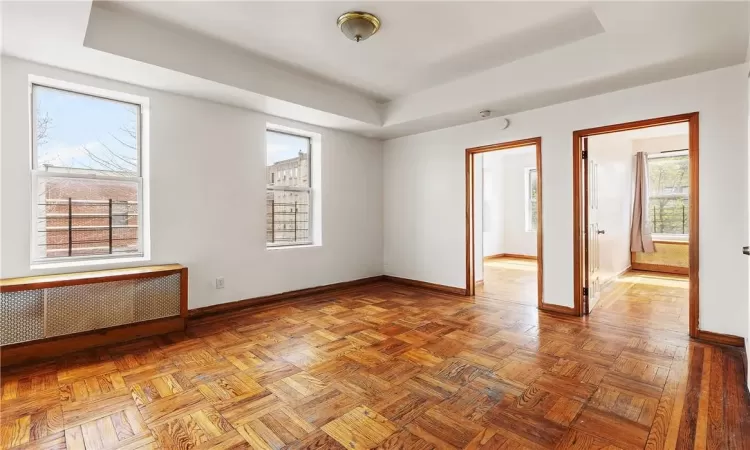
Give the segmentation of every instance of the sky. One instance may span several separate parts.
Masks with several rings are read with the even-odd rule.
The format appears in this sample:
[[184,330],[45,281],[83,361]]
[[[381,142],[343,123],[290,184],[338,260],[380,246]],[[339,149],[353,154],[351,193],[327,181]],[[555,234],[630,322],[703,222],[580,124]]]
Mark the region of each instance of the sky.
[[65,167],[107,169],[103,165],[93,160],[85,149],[87,149],[96,156],[117,162],[121,166],[127,167],[113,153],[134,161],[138,153],[127,145],[135,147],[136,143],[135,139],[121,129],[124,128],[135,129],[138,106],[85,95],[75,94],[60,90],[35,85],[33,93],[36,124],[46,116],[51,119],[46,137],[37,143],[38,163],[40,168],[45,164]]
[[[35,106],[35,119],[37,124],[46,116],[51,120],[46,136],[37,143],[38,161],[39,168],[46,164],[62,167],[108,169],[106,165],[101,164],[91,157],[90,153],[97,157],[113,161],[120,167],[126,166],[114,154],[134,161],[137,156],[136,150],[130,147],[136,145],[135,139],[121,129],[135,129],[138,110],[138,105],[112,101],[87,95],[76,94],[61,90],[39,86],[35,86],[33,91]],[[300,151],[308,154],[310,143],[308,138],[276,132],[267,132],[267,166],[279,161],[296,157]]]
[[267,140],[266,144],[267,148],[267,165],[270,166],[279,161],[292,158],[297,157],[299,152],[308,153],[310,142],[309,138],[292,135],[288,134],[269,131],[266,135]]

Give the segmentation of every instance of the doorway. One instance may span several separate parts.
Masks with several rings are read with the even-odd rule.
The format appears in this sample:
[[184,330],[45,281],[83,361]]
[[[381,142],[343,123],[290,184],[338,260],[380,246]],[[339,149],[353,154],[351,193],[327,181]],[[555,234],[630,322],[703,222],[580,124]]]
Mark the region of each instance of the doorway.
[[491,299],[543,307],[542,195],[541,137],[466,149],[466,295],[476,295]]
[[597,314],[636,324],[648,321],[670,331],[689,332],[691,337],[698,337],[698,113],[687,114],[576,131],[574,135],[574,309],[577,315]]

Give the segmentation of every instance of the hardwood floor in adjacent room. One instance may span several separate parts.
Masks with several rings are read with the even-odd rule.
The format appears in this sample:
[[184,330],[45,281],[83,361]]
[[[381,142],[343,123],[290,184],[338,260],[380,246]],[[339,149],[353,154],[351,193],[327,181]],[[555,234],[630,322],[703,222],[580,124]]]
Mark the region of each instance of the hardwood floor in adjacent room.
[[500,300],[506,302],[513,302],[536,306],[538,302],[537,271],[537,260],[508,257],[498,257],[485,260],[483,264],[483,282],[476,287],[475,295]]
[[673,331],[676,336],[682,336],[689,333],[689,276],[637,271],[628,271],[604,287],[599,301],[592,310],[592,315],[601,320],[610,320],[619,321],[623,316],[627,318],[627,323],[633,326],[642,326],[650,329],[664,331]]
[[583,319],[539,313],[535,307],[486,297],[466,298],[383,282],[336,294],[321,295],[192,321],[186,333],[152,338],[3,370],[0,436],[3,448],[130,449],[142,448],[383,449],[469,448],[474,449],[599,449],[750,448],[750,404],[744,385],[742,350],[690,341],[687,337],[615,310]]

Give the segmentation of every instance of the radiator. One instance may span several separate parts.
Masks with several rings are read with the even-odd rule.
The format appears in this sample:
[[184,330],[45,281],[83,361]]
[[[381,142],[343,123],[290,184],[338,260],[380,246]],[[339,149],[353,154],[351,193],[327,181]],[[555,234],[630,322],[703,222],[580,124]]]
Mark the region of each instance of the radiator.
[[152,274],[147,277],[90,282],[28,289],[0,293],[0,345],[14,344],[96,330],[181,315],[181,272],[164,275]]

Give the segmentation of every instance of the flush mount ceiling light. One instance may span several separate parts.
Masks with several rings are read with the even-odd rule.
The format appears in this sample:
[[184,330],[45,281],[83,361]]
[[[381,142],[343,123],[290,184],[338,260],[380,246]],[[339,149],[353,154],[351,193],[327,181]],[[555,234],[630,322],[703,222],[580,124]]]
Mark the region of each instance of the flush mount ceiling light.
[[342,14],[337,21],[337,25],[346,37],[356,42],[364,41],[377,32],[380,27],[380,20],[375,16],[369,13],[353,11]]

